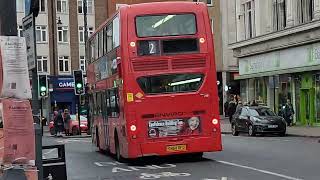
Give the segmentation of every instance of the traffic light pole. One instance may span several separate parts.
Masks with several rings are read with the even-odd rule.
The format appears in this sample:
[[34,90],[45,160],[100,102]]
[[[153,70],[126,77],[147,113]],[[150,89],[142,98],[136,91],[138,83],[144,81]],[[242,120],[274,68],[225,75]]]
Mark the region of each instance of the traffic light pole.
[[[36,146],[36,165],[39,171],[38,172],[38,178],[39,180],[43,178],[43,174],[42,157],[42,132],[40,124],[41,122],[40,111],[39,113],[40,107],[39,95],[38,82],[37,63],[36,64],[35,62],[35,67],[32,71],[32,104],[31,102],[32,108],[32,112],[34,119],[35,134]],[[35,59],[37,56],[37,52],[35,47],[34,55]],[[36,37],[35,29],[33,29],[34,37]],[[36,38],[34,38],[34,42],[36,47]],[[33,15],[33,21],[35,24],[35,18]],[[36,62],[36,59],[34,61]]]
[[43,136],[44,128],[43,130],[44,127],[43,120],[42,120],[44,112],[43,114],[43,99],[41,96],[40,105],[40,118],[41,126],[42,134]]
[[77,119],[78,117],[79,131],[79,135],[81,135],[81,129],[80,124],[81,126],[80,115],[80,111],[81,113],[80,108],[80,106],[81,102],[80,104],[81,99],[81,95],[78,95],[78,110],[77,108],[78,113],[77,111],[78,114]]

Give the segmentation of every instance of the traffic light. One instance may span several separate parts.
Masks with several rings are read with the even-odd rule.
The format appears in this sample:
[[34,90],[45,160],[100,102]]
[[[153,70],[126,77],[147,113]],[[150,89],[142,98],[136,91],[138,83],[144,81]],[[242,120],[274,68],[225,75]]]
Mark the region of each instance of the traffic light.
[[80,95],[84,94],[85,90],[84,92],[85,87],[84,89],[83,73],[82,70],[74,70],[73,73],[74,79],[74,83],[75,95]]
[[39,84],[39,93],[40,97],[47,97],[48,95],[48,86],[47,75],[40,75],[38,76]]

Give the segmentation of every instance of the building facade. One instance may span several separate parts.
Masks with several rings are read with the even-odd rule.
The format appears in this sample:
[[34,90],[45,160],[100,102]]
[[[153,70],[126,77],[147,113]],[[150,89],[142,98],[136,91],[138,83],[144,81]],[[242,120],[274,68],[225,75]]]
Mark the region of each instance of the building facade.
[[239,63],[239,71],[240,75],[237,79],[240,81],[241,89],[241,98],[247,102],[254,100],[261,104],[272,107],[277,113],[289,98],[293,104],[295,112],[294,122],[301,125],[320,126],[320,41],[320,35],[319,31],[320,21],[320,0],[231,0],[227,2],[228,7],[232,7],[227,18],[236,26],[232,33],[231,39],[235,41],[229,43],[229,48],[233,50],[233,54]]
[[[43,113],[48,119],[50,114],[55,108],[60,109],[68,108],[72,114],[75,114],[79,99],[74,94],[73,86],[74,87],[72,72],[75,70],[81,69],[86,72],[84,24],[83,5],[83,0],[39,0],[40,11],[35,23],[36,27],[37,57],[37,66],[38,74],[44,74],[48,75],[49,83],[49,96],[43,100]],[[105,2],[104,0],[87,0],[87,25],[88,35],[92,34],[97,26],[105,20],[107,16],[105,9],[99,7],[104,6]],[[18,35],[23,37],[22,26],[22,19],[25,15],[24,0],[16,0],[17,14]]]

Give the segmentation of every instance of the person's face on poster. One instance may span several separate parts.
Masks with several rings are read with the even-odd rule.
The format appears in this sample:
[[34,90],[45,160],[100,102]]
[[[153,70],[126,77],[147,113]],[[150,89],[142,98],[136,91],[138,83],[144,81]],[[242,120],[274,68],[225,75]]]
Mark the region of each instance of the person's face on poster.
[[179,121],[178,124],[178,130],[181,131],[184,129],[184,124],[186,124],[182,121]]
[[198,128],[199,124],[199,118],[195,117],[193,117],[188,120],[189,126],[191,130],[196,130]]

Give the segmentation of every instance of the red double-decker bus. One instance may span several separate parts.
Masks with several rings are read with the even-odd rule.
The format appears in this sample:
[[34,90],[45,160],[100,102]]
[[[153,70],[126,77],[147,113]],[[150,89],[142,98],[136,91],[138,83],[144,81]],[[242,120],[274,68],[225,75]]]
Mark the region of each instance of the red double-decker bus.
[[216,72],[214,54],[213,37],[206,4],[191,2],[158,2],[123,6],[94,33],[89,40],[88,45],[90,62],[87,73],[89,90],[90,114],[89,118],[92,122],[92,133],[93,141],[100,150],[107,150],[116,155],[117,159],[142,157],[155,155],[159,156],[190,153],[201,157],[203,152],[222,151]]

